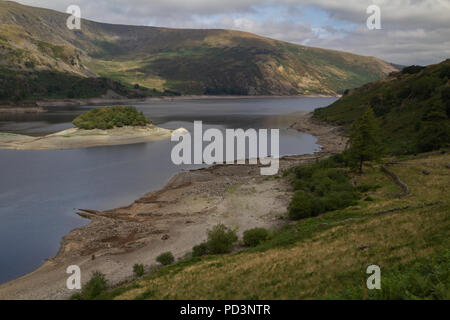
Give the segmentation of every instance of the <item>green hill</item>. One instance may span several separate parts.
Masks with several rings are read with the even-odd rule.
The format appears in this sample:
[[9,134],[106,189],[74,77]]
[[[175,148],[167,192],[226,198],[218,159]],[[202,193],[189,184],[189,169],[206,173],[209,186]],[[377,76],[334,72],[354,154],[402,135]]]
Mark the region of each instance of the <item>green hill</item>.
[[[306,47],[238,31],[219,30],[174,29],[150,27],[114,25],[83,20],[79,31],[71,31],[66,26],[67,14],[45,9],[30,7],[7,1],[0,1],[0,77],[4,77],[4,72],[35,73],[49,71],[81,77],[105,77],[118,81],[132,89],[135,84],[152,90],[147,95],[162,93],[171,94],[220,94],[265,95],[333,94],[379,79],[396,70],[392,65],[373,57],[365,57],[343,52]],[[34,96],[25,92],[24,96]]]
[[[385,159],[385,163],[391,163],[388,170],[408,186],[408,195],[380,166],[373,164],[365,167],[363,176],[352,175],[353,180],[364,195],[361,199],[347,208],[330,211],[319,216],[288,223],[282,229],[273,231],[262,244],[227,255],[212,255],[184,259],[171,266],[151,271],[148,275],[97,295],[94,299],[178,299],[182,300],[223,299],[281,299],[446,299],[450,298],[449,253],[450,212],[448,200],[448,154],[435,153],[400,159],[396,158]],[[367,277],[366,270],[369,265],[378,265],[381,269],[381,290],[364,290]],[[431,172],[427,175],[421,174],[425,166]]]
[[372,107],[380,122],[382,130],[382,137],[387,151],[399,154],[428,151],[438,149],[449,144],[450,140],[450,59],[439,64],[426,67],[413,66],[408,67],[399,72],[391,74],[388,78],[375,82],[367,84],[358,89],[346,91],[342,98],[330,106],[315,111],[315,117],[321,120],[335,123],[348,127],[354,121],[360,117],[367,107]]

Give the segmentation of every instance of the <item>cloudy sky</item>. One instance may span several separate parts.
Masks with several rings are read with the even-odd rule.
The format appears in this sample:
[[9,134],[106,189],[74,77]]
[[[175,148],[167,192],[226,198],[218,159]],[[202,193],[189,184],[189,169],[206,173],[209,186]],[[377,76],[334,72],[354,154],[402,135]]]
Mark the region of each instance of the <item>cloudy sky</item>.
[[[110,23],[187,28],[222,28],[246,31],[269,37],[305,45],[346,51],[371,56],[376,56],[390,62],[407,65],[436,63],[450,57],[450,0],[261,0],[41,0],[19,0],[23,4],[65,11],[68,6],[74,4],[80,6],[83,18]],[[366,23],[369,16],[366,12],[368,5],[377,4],[381,10],[381,30],[368,30]]]

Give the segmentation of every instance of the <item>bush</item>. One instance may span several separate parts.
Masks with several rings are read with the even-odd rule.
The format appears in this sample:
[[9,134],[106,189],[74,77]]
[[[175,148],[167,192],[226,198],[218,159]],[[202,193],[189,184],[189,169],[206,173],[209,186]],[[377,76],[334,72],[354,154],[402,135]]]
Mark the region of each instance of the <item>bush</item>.
[[436,78],[430,76],[426,76],[417,80],[412,84],[411,89],[411,96],[417,99],[429,99],[433,94],[436,88],[440,86],[440,81]]
[[250,247],[254,247],[258,245],[269,238],[269,233],[266,229],[262,228],[256,228],[245,231],[243,235],[243,240],[245,245]]
[[202,256],[208,254],[208,247],[207,243],[201,243],[201,244],[194,246],[192,251],[192,255],[193,257],[197,257]]
[[144,275],[145,271],[145,269],[143,265],[141,264],[135,264],[133,267],[133,271],[137,277],[142,277]]
[[92,300],[96,298],[105,291],[108,287],[108,282],[104,274],[98,271],[92,273],[91,278],[83,287],[81,292],[76,294],[72,295],[71,300]]
[[414,74],[418,73],[424,69],[426,68],[422,66],[412,65],[413,66],[409,66],[404,68],[403,67],[402,74]]
[[357,197],[355,193],[346,191],[340,191],[336,192],[331,192],[327,196],[320,199],[321,204],[324,208],[322,212],[332,211],[345,208],[352,205],[356,204]]
[[214,227],[210,230],[208,230],[208,238],[207,245],[208,249],[211,254],[220,254],[229,253],[232,249],[233,245],[238,239],[236,232],[228,228],[224,224],[219,224]]
[[290,219],[297,220],[316,216],[325,212],[344,208],[353,204],[359,197],[357,190],[350,182],[350,180],[345,171],[341,168],[345,166],[345,157],[342,155],[336,155],[312,165],[298,167],[294,170],[295,174],[295,178],[292,184],[296,191],[288,208],[288,215]]
[[144,126],[151,123],[143,114],[142,112],[138,112],[135,107],[127,106],[115,106],[111,107],[104,107],[92,109],[88,112],[81,115],[76,118],[72,123],[78,128],[87,130],[98,129],[103,129],[101,130],[111,129],[115,127],[132,126]]
[[160,263],[165,266],[172,264],[175,260],[173,255],[171,252],[167,252],[160,255],[156,258],[156,261]]
[[312,216],[312,208],[313,196],[302,191],[297,191],[294,195],[288,208],[288,215],[290,219],[295,220],[303,219],[308,218]]

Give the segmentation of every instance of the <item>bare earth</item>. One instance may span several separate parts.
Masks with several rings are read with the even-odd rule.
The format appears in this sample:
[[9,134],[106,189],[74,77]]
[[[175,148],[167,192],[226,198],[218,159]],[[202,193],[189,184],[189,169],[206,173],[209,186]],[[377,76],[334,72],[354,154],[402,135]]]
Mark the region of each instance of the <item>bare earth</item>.
[[[162,190],[149,193],[129,206],[103,212],[84,210],[81,215],[91,220],[90,224],[72,231],[63,238],[58,254],[34,272],[0,286],[0,299],[66,299],[73,293],[66,289],[66,268],[70,265],[79,265],[82,271],[82,281],[87,281],[92,271],[98,270],[104,273],[113,284],[132,278],[132,266],[136,263],[141,263],[149,267],[154,266],[156,257],[163,252],[172,251],[176,258],[181,258],[195,246],[206,239],[206,230],[220,222],[237,229],[240,234],[247,229],[260,226],[270,228],[282,223],[278,216],[286,212],[292,193],[290,186],[284,179],[261,176],[258,165],[218,165],[210,168],[177,174]],[[292,115],[293,128],[319,137],[318,144],[324,147],[322,151],[314,155],[294,156],[286,157],[280,160],[280,174],[290,167],[314,161],[318,158],[344,150],[346,141],[338,128],[312,122],[310,114],[296,113]]]
[[114,145],[142,143],[157,140],[170,138],[172,130],[163,129],[153,125],[149,125],[144,127],[127,127],[104,130],[97,129],[93,130],[83,130],[75,128],[68,129],[60,132],[41,137],[35,137],[4,133],[0,133],[0,149],[33,150],[70,149]]

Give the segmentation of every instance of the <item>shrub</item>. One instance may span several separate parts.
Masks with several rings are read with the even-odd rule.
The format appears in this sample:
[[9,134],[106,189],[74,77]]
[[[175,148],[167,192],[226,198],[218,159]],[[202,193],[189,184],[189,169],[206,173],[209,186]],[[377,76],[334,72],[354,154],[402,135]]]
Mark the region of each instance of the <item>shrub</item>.
[[403,67],[402,74],[414,74],[418,73],[424,69],[426,68],[422,66],[412,65],[413,66],[409,66],[404,68]]
[[104,274],[98,271],[92,273],[91,278],[83,287],[81,292],[76,294],[72,295],[71,300],[92,300],[96,298],[105,291],[108,287],[108,282]]
[[266,229],[262,228],[256,228],[245,231],[243,235],[243,240],[245,245],[250,247],[254,247],[258,245],[262,242],[268,239],[269,235],[269,233]]
[[313,203],[313,196],[304,192],[300,190],[295,193],[288,208],[288,212],[289,218],[293,220],[297,220],[307,218],[312,216],[313,206],[312,201]]
[[322,204],[324,208],[322,212],[338,210],[339,209],[345,208],[354,204],[357,197],[355,193],[346,191],[333,191],[335,192],[330,192],[327,196],[321,199]]
[[208,254],[208,247],[207,243],[201,243],[201,244],[194,246],[192,251],[192,255],[193,257],[197,257],[202,256]]
[[345,171],[341,168],[345,166],[345,157],[342,155],[337,155],[321,161],[312,165],[298,167],[294,170],[295,174],[295,178],[293,182],[293,186],[296,191],[288,208],[288,214],[290,219],[297,220],[316,216],[325,212],[344,208],[355,203],[359,196],[356,189],[350,182],[350,180]]
[[222,224],[214,226],[211,230],[208,230],[208,237],[207,246],[210,253],[214,254],[218,254],[229,253],[232,249],[233,245],[238,239],[235,231],[228,228]]
[[312,166],[300,166],[296,168],[295,169],[295,174],[297,179],[304,179],[311,178],[314,171],[314,167]]
[[412,84],[411,89],[411,96],[418,99],[426,99],[430,98],[433,94],[435,90],[440,84],[439,80],[436,78],[430,76],[426,76],[417,80]]
[[173,254],[170,252],[165,252],[157,257],[156,260],[158,262],[165,266],[172,264],[175,260]]
[[133,271],[137,277],[141,277],[143,276],[145,272],[145,268],[144,268],[143,264],[135,264],[133,267]]

